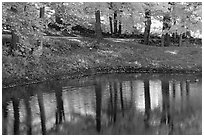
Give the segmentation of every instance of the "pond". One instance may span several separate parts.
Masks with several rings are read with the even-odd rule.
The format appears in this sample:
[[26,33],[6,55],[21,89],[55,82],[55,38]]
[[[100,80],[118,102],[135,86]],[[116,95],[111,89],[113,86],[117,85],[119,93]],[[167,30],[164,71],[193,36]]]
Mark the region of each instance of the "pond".
[[103,134],[107,135],[112,134],[133,134],[137,135],[150,134],[202,134],[202,76],[194,74],[156,74],[135,73],[131,74],[103,74],[92,76],[88,76],[76,79],[67,79],[56,81],[49,81],[42,83],[35,84],[2,89],[2,133],[5,134],[87,134]]

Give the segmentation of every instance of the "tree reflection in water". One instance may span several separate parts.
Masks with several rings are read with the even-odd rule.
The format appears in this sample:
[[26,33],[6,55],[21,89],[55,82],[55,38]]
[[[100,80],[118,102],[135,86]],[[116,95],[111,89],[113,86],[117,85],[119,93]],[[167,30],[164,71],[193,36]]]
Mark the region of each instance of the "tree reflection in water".
[[[10,97],[3,95],[4,98],[2,102],[3,126],[2,130],[3,134],[12,134],[8,131],[13,131],[13,134],[34,134],[40,129],[42,134],[49,134],[50,130],[58,127],[62,127],[62,125],[66,124],[68,125],[55,131],[59,131],[63,134],[86,134],[90,133],[95,134],[155,134],[160,132],[150,132],[158,126],[162,131],[164,126],[168,127],[168,131],[167,134],[174,134],[177,130],[175,126],[178,118],[181,122],[186,116],[180,120],[178,115],[183,115],[187,111],[189,114],[194,113],[195,109],[192,109],[193,103],[200,101],[195,101],[190,97],[194,94],[191,81],[184,79],[185,80],[167,79],[150,79],[144,78],[142,79],[133,79],[129,80],[117,79],[113,79],[103,80],[97,79],[91,83],[85,81],[81,84],[72,86],[64,84],[60,81],[49,82],[51,90],[47,90],[49,86],[45,84],[23,87],[11,90],[18,91]],[[23,129],[21,125],[26,126],[26,132],[22,131]],[[13,105],[13,111],[8,107]],[[13,114],[13,123],[5,121],[11,121]],[[54,121],[53,126],[48,122]],[[50,99],[52,93],[54,100]],[[201,95],[201,91],[198,91],[197,94]],[[39,116],[39,121],[34,117]],[[31,96],[33,100],[31,104]],[[37,107],[39,110],[35,111]],[[21,100],[24,105],[22,106]]]
[[20,121],[19,106],[19,99],[18,98],[14,98],[12,99],[14,114],[14,135],[18,135],[19,133],[20,125]]
[[55,124],[58,125],[62,123],[64,119],[65,122],[65,120],[64,107],[62,97],[62,87],[59,81],[54,82],[51,84],[53,84],[53,88],[55,92],[56,100],[56,108],[57,106],[56,111],[56,120]]
[[37,90],[38,90],[37,93],[38,103],[40,111],[41,125],[42,134],[45,135],[46,133],[46,123],[45,110],[43,98],[43,92],[42,94],[43,89],[44,88],[40,86],[42,85],[40,85]]
[[145,127],[148,128],[149,127],[149,123],[150,113],[151,108],[150,93],[149,80],[144,80],[144,88],[145,102],[145,115],[144,119]]
[[96,102],[96,128],[99,133],[101,129],[101,106],[102,96],[101,85],[97,80],[95,83],[95,88]]

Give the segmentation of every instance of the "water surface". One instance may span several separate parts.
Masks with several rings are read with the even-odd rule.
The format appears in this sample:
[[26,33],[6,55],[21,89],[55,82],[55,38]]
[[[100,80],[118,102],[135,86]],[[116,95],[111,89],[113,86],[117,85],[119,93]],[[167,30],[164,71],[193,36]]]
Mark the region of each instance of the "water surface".
[[3,134],[202,134],[202,77],[198,75],[183,74],[142,74],[136,73],[134,74],[111,74],[83,77],[78,79],[55,81],[51,81],[43,83],[3,89],[2,100],[2,130]]

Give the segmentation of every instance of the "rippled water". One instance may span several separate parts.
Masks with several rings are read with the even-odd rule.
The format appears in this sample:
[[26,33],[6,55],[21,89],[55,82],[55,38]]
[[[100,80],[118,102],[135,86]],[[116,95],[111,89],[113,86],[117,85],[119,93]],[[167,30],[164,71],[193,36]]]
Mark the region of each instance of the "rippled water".
[[202,77],[198,75],[182,74],[137,74],[110,74],[86,77],[78,79],[55,81],[51,81],[44,83],[16,87],[3,89],[2,100],[2,123],[3,121],[2,130],[3,134],[202,134]]

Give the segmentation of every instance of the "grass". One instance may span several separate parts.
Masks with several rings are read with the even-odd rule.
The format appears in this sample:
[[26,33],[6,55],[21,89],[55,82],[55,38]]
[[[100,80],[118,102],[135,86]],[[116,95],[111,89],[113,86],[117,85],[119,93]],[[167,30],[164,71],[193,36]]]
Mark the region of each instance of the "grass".
[[3,87],[14,85],[40,81],[53,78],[60,78],[66,74],[69,76],[73,74],[90,74],[101,73],[124,72],[151,71],[174,72],[202,72],[202,48],[198,46],[192,46],[188,47],[188,45],[181,47],[158,47],[139,44],[133,40],[121,39],[105,39],[98,43],[95,39],[91,38],[85,38],[81,37],[75,38],[66,38],[52,37],[48,42],[44,42],[45,46],[43,50],[43,54],[40,58],[36,58],[31,56],[26,59],[22,57],[15,57],[7,56],[4,47],[3,48],[2,69]]

